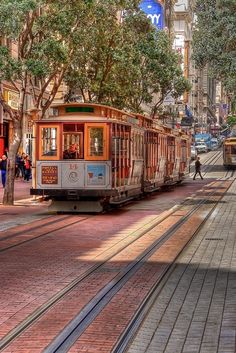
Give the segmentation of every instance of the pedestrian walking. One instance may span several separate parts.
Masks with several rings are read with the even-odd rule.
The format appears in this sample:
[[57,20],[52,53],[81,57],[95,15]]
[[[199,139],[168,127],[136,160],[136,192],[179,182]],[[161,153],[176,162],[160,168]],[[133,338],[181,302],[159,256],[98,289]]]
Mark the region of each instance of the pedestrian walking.
[[1,159],[0,160],[0,167],[1,173],[2,185],[4,189],[5,187],[6,181],[6,177],[7,163],[7,159],[6,155],[3,155]]
[[28,155],[27,155],[25,159],[25,172],[24,181],[25,179],[28,183],[31,176],[31,168],[32,164],[30,159]]
[[200,161],[200,157],[197,157],[197,159],[195,163],[195,174],[193,178],[193,180],[195,180],[197,175],[198,173],[201,178],[202,180],[203,178],[201,172],[201,165],[202,165]]
[[21,177],[24,178],[25,178],[25,162],[26,154],[23,152],[20,159],[19,164],[19,168],[21,173]]

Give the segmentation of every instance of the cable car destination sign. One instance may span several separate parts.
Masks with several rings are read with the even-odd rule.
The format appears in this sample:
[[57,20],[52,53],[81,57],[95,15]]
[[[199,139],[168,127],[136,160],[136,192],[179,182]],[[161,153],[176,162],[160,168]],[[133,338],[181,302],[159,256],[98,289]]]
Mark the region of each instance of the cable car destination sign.
[[152,0],[143,0],[142,2],[141,0],[140,7],[141,9],[147,16],[151,21],[153,25],[157,27],[157,29],[163,29],[164,25],[164,12],[163,7],[160,1]]

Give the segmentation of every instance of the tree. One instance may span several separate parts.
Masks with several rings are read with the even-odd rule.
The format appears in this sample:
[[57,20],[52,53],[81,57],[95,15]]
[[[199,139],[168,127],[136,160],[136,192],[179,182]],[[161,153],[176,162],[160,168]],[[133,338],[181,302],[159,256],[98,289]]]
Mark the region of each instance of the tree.
[[[13,56],[7,46],[0,45],[0,104],[2,104],[4,111],[8,113],[13,125],[13,139],[9,147],[7,181],[3,201],[4,204],[13,204],[14,200],[14,189],[15,157],[20,145],[22,138],[22,123],[27,95],[31,95],[33,99],[33,104],[32,108],[39,110],[42,118],[46,112],[53,100],[68,68],[72,60],[74,51],[80,40],[80,31],[85,25],[90,17],[90,11],[91,7],[88,1],[46,0],[0,0],[0,33],[13,43],[17,48],[17,53]],[[10,82],[19,96],[19,103],[17,109],[13,109],[5,99],[2,84],[4,80]]]
[[[67,75],[66,80],[72,92],[77,88],[83,96],[84,101],[90,101],[109,104],[121,109],[128,109],[132,111],[142,111],[142,103],[150,104],[155,112],[167,94],[180,95],[190,88],[188,81],[184,78],[178,62],[178,57],[172,49],[172,44],[166,32],[156,30],[146,16],[137,6],[137,2],[127,1],[112,3],[108,0],[101,0],[96,3],[93,13],[93,22],[97,24],[89,32],[83,31],[83,43],[78,47]],[[114,14],[124,9],[122,21],[118,21]],[[155,103],[153,97],[157,92],[161,98]]]
[[103,102],[110,104],[112,100],[107,97],[111,95],[111,89],[119,86],[113,81],[114,75],[114,71],[117,70],[117,65],[122,63],[128,65],[127,58],[132,52],[132,46],[128,46],[127,38],[133,29],[127,27],[124,22],[119,19],[125,11],[127,17],[130,13],[132,14],[140,12],[138,6],[139,1],[125,1],[98,0],[93,7],[92,23],[96,25],[91,25],[89,29],[85,27],[81,35],[82,40],[75,53],[73,62],[71,63],[69,72],[66,77],[66,81],[72,91],[79,89],[85,101]]
[[196,9],[197,21],[193,39],[194,59],[196,60],[197,66],[202,68],[208,64],[210,68],[210,72],[212,76],[222,81],[227,92],[231,93],[233,102],[235,100],[236,84],[235,56],[236,44],[236,18],[235,14],[236,10],[236,0],[208,0],[204,1],[198,0],[196,3]]
[[[144,44],[141,48],[142,55],[145,59],[146,63],[143,69],[143,73],[144,81],[147,76],[148,78],[148,90],[151,99],[152,115],[155,116],[159,107],[161,106],[165,98],[169,95],[176,99],[182,95],[185,91],[189,91],[191,89],[191,85],[188,80],[184,76],[180,66],[178,54],[173,51],[172,47],[172,43],[167,33],[160,31],[152,31],[148,36]],[[158,99],[154,98],[158,95]]]

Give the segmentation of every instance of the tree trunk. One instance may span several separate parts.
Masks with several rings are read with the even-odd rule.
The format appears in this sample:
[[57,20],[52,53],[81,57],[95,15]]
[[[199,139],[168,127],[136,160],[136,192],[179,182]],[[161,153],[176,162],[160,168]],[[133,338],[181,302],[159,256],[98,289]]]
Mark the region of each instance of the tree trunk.
[[21,121],[17,120],[13,120],[13,139],[10,144],[9,148],[8,157],[7,169],[6,182],[5,191],[4,189],[3,204],[6,205],[13,205],[14,203],[14,191],[15,169],[15,164],[16,156],[20,146],[22,138],[22,130]]

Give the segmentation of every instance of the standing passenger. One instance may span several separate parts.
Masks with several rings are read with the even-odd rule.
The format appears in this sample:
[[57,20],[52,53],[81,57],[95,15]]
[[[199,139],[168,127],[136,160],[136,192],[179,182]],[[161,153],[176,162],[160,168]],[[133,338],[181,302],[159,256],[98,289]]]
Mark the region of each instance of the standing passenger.
[[193,178],[194,181],[196,179],[196,175],[199,174],[202,180],[203,178],[201,174],[201,166],[202,164],[200,162],[200,157],[197,157],[197,159],[195,163],[195,174]]

